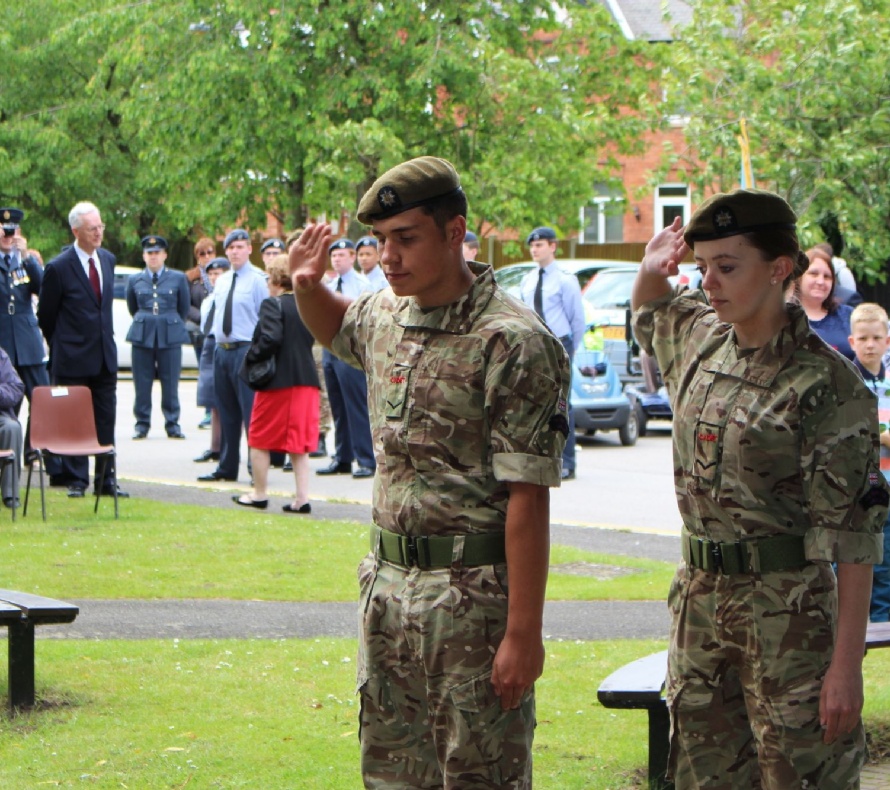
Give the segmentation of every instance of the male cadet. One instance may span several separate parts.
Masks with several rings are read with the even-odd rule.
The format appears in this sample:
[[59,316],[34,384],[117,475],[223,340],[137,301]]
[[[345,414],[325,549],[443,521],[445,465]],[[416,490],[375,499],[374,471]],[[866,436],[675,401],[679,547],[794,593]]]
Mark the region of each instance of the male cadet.
[[[21,234],[20,226],[25,213],[17,208],[0,208],[0,224],[2,231],[0,238],[0,348],[4,349],[24,386],[29,404],[34,387],[49,385],[50,381],[45,359],[43,339],[34,314],[32,296],[39,294],[43,276],[43,269],[39,262],[27,253],[27,241]],[[54,478],[61,474],[61,465],[56,457],[48,455],[46,459],[47,472]],[[30,415],[25,436],[25,448],[29,451]]]
[[463,253],[465,261],[475,261],[480,247],[477,235],[471,231],[467,231],[463,243]]
[[165,267],[168,245],[165,239],[159,236],[147,236],[140,240],[146,267],[144,271],[129,278],[126,296],[128,309],[133,318],[126,340],[132,344],[132,372],[135,391],[134,411],[135,423],[134,440],[146,439],[151,424],[152,386],[156,373],[161,383],[161,406],[168,438],[184,439],[180,424],[180,407],[178,391],[182,359],[182,344],[191,342],[185,323],[191,302],[186,274]]
[[560,484],[560,457],[567,428],[568,362],[563,348],[526,307],[499,291],[489,267],[462,260],[467,203],[454,168],[442,158],[422,157],[397,166],[379,178],[360,201],[357,219],[373,226],[390,288],[349,300],[320,286],[330,231],[326,224],[309,227],[290,254],[299,309],[307,325],[325,345],[366,372],[379,462],[373,504],[372,550],[358,570],[362,589],[358,684],[361,700],[361,761],[365,787],[531,788],[531,745],[535,722],[534,683],[543,670],[542,616],[549,557],[549,487]]
[[[103,445],[114,445],[116,415],[117,351],[114,339],[112,314],[115,256],[101,247],[105,227],[98,208],[88,201],[75,204],[68,216],[75,242],[46,265],[38,306],[38,322],[50,349],[50,374],[53,385],[85,385],[91,390],[98,442]],[[89,481],[89,459],[85,457],[60,457],[61,475],[50,483],[68,485],[68,497],[83,497]],[[107,469],[101,494],[113,494],[111,461]],[[127,497],[128,493],[118,490],[118,497]]]
[[373,236],[363,236],[355,243],[357,261],[362,272],[370,284],[373,291],[377,291],[389,286],[379,262],[379,255],[377,241]]
[[[538,265],[537,271],[533,270],[524,276],[520,284],[520,295],[525,304],[533,308],[544,323],[562,343],[571,362],[575,350],[581,346],[586,328],[583,305],[578,280],[573,274],[563,272],[555,261],[557,245],[554,229],[547,227],[538,227],[529,234],[527,241],[532,258]],[[561,475],[563,480],[572,480],[576,477],[575,423],[573,413],[569,402],[568,417],[569,431],[564,450]]]
[[272,260],[279,255],[286,253],[285,243],[277,238],[272,238],[267,240],[262,244],[260,249],[264,267]]
[[248,233],[242,229],[234,229],[224,239],[224,251],[233,269],[221,275],[214,288],[212,296],[214,308],[213,331],[216,341],[214,357],[214,388],[221,429],[220,460],[214,471],[198,477],[198,481],[236,480],[240,464],[240,447],[242,425],[246,434],[250,422],[254,393],[239,376],[239,370],[250,345],[262,301],[269,296],[264,273],[249,262],[252,247]]
[[[335,356],[326,348],[323,352],[323,371],[334,423],[335,449],[331,465],[315,471],[317,475],[351,474],[355,478],[373,477],[376,466],[369,419],[367,386],[364,373]],[[351,300],[356,299],[362,293],[373,290],[367,278],[355,271],[355,246],[351,240],[343,238],[331,243],[327,253],[335,275],[326,283],[329,289]],[[357,461],[356,471],[351,470],[353,458]]]

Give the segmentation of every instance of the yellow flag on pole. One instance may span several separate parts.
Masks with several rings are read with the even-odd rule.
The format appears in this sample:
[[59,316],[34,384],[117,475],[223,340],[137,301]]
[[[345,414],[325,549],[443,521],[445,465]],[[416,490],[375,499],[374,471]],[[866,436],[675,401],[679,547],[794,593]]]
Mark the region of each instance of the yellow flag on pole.
[[740,118],[740,134],[737,138],[740,146],[741,156],[740,179],[740,184],[743,189],[755,188],[755,184],[751,162],[749,141],[746,126],[746,119]]

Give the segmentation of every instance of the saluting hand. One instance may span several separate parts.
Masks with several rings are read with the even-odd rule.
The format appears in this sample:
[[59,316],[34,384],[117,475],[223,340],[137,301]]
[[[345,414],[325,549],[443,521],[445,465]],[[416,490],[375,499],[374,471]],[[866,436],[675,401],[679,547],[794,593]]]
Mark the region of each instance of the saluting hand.
[[293,288],[295,293],[306,293],[313,290],[322,280],[328,265],[328,248],[332,237],[330,225],[326,223],[309,225],[298,239],[291,247],[289,253],[289,266],[292,277]]
[[683,228],[680,216],[675,218],[671,225],[665,228],[653,237],[647,244],[641,267],[647,272],[667,277],[679,274],[679,265],[688,253],[689,249],[683,238]]

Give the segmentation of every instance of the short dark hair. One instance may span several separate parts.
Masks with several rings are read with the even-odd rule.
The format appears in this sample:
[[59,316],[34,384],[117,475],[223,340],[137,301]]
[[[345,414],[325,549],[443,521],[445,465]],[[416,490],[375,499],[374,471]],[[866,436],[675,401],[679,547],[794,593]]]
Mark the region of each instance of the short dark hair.
[[468,203],[466,195],[462,189],[454,193],[437,198],[419,207],[423,213],[431,216],[439,229],[444,233],[447,222],[458,216],[467,217],[468,211]]

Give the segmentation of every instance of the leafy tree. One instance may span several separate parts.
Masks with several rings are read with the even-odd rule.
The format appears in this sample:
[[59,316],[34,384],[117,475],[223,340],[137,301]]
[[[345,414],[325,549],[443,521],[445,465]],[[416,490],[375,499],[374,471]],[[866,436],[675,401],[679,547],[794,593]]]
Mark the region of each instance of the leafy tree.
[[887,67],[890,0],[822,0],[816,4],[784,0],[701,0],[695,3],[693,23],[674,46],[667,86],[675,111],[688,116],[689,151],[677,153],[677,161],[686,161],[690,180],[698,185],[700,196],[713,189],[733,188],[739,184],[739,119],[747,119],[756,184],[783,194],[798,212],[805,244],[830,239],[836,246],[843,240],[848,261],[861,275],[883,279],[885,263],[890,257],[890,189],[886,175],[890,169],[890,79]]
[[437,3],[293,2],[275,6],[267,0],[152,2],[32,0],[9,11],[1,40],[11,68],[0,94],[0,181],[3,198],[29,209],[28,233],[50,247],[67,241],[66,212],[78,199],[93,199],[104,210],[111,245],[135,254],[138,237],[156,231],[176,241],[200,228],[213,233],[238,222],[261,228],[267,210],[275,211],[289,228],[310,215],[353,212],[358,197],[382,170],[411,155],[432,154],[449,157],[460,170],[470,198],[473,224],[522,229],[543,222],[574,227],[577,207],[590,198],[594,182],[620,183],[616,155],[638,149],[649,122],[649,87],[658,65],[641,58],[640,45],[625,41],[600,3],[572,5],[570,16],[558,16],[552,3],[441,0]]

